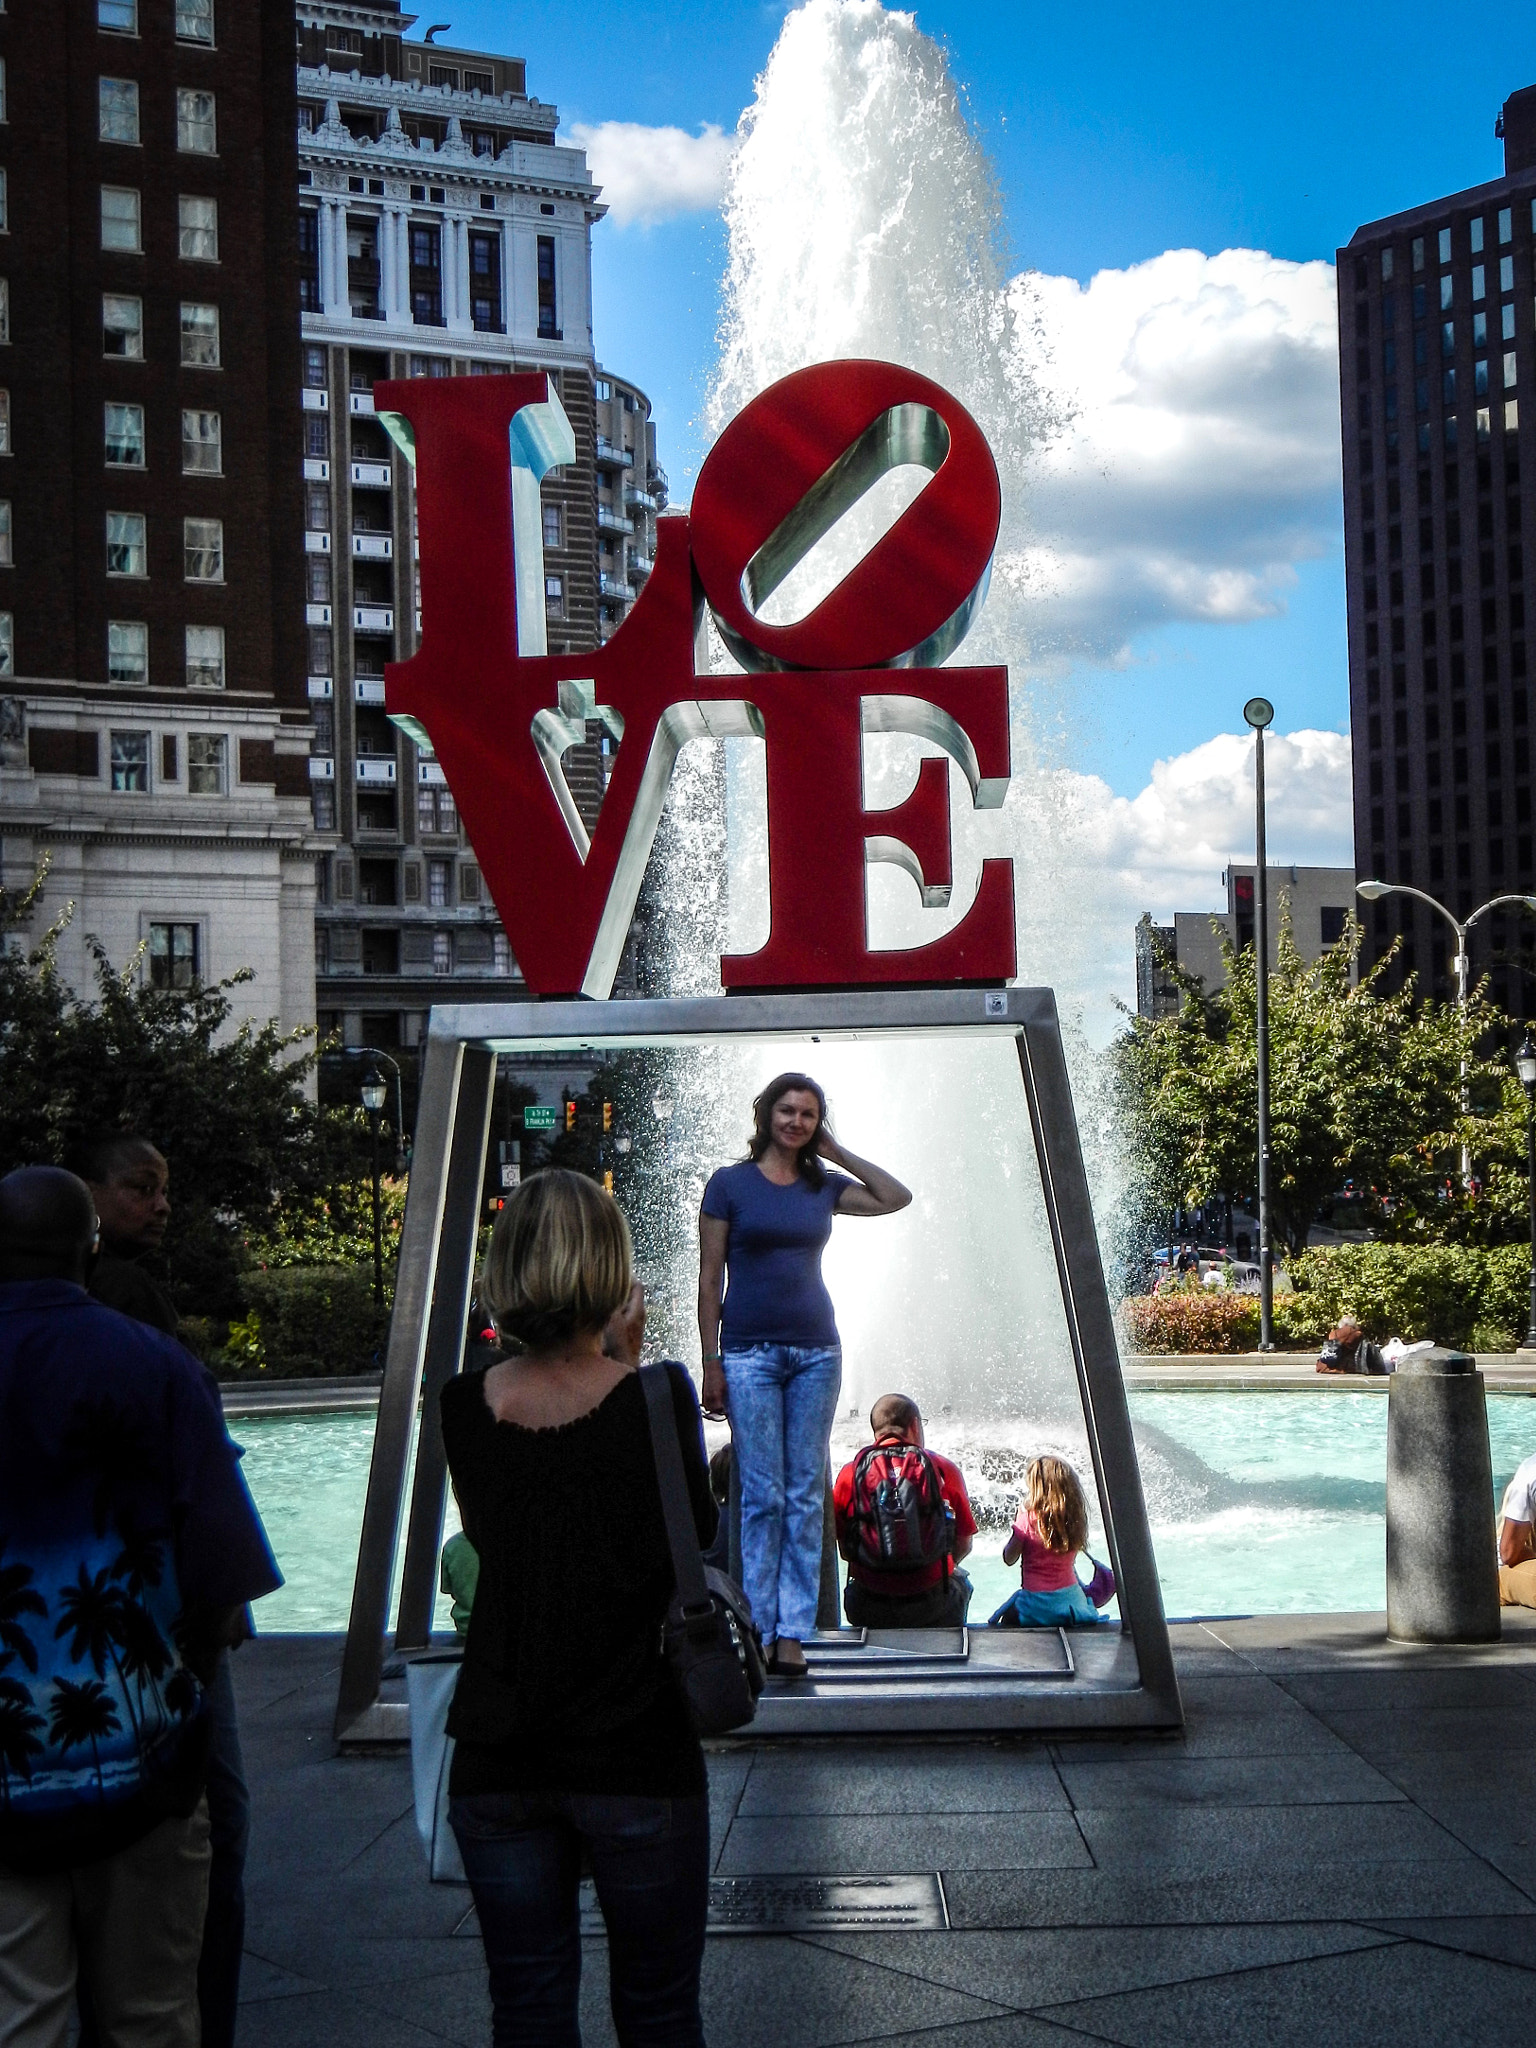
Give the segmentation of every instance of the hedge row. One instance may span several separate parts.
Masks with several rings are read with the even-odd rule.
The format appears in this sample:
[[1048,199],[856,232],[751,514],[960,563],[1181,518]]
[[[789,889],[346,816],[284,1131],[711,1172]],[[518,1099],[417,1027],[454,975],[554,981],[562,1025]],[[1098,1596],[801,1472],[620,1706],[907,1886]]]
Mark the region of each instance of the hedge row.
[[373,1301],[371,1267],[363,1264],[262,1269],[241,1276],[249,1311],[244,1321],[230,1326],[227,1341],[210,1361],[221,1377],[277,1379],[348,1376],[382,1368],[390,1312]]
[[[1348,1311],[1377,1342],[1396,1336],[1484,1352],[1511,1350],[1526,1326],[1531,1256],[1523,1245],[1486,1249],[1458,1246],[1416,1247],[1368,1243],[1310,1249],[1287,1263],[1295,1291],[1275,1296],[1274,1339],[1281,1348],[1306,1349],[1320,1343],[1328,1328]],[[1177,1292],[1125,1300],[1121,1311],[1128,1348],[1143,1353],[1233,1353],[1257,1348],[1259,1316],[1257,1296]]]

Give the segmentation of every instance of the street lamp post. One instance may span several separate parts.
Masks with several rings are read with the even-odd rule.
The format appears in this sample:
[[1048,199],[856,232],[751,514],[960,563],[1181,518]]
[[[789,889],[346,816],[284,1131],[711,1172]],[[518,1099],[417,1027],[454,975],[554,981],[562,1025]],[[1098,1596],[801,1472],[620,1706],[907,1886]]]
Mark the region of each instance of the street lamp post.
[[1255,734],[1256,847],[1255,912],[1256,975],[1256,1045],[1258,1104],[1258,1208],[1260,1288],[1260,1352],[1273,1351],[1273,1265],[1270,1212],[1270,1094],[1268,1008],[1268,910],[1264,732],[1275,717],[1271,702],[1257,696],[1244,705],[1244,718]]
[[383,1306],[379,1137],[380,1114],[387,1098],[387,1087],[377,1069],[372,1067],[361,1086],[362,1104],[369,1116],[371,1133],[372,1198],[374,1293],[376,1304]]
[[[1468,936],[1473,926],[1487,914],[1500,907],[1517,907],[1536,912],[1536,895],[1502,894],[1481,905],[1464,920],[1458,920],[1444,904],[1413,885],[1387,883],[1373,878],[1357,884],[1356,893],[1370,903],[1395,893],[1409,895],[1424,903],[1443,917],[1452,927],[1456,935],[1457,949],[1451,963],[1456,979],[1457,1005],[1464,1021],[1469,991],[1469,971]],[[1466,1051],[1464,1043],[1460,1060],[1461,1105],[1464,1115],[1468,1107]],[[1470,1149],[1464,1144],[1461,1150],[1461,1175],[1464,1189],[1471,1184]]]
[[1536,1047],[1528,1030],[1515,1056],[1516,1068],[1527,1102],[1528,1202],[1531,1245],[1531,1262],[1527,1332],[1519,1348],[1526,1351],[1536,1351]]
[[[395,1137],[397,1173],[403,1170],[405,1159],[405,1135],[403,1119],[403,1092],[399,1062],[382,1049],[370,1046],[345,1046],[340,1050],[348,1056],[368,1055],[376,1064],[381,1060],[390,1068],[393,1076],[396,1102],[396,1128]],[[378,1079],[376,1070],[372,1078]]]

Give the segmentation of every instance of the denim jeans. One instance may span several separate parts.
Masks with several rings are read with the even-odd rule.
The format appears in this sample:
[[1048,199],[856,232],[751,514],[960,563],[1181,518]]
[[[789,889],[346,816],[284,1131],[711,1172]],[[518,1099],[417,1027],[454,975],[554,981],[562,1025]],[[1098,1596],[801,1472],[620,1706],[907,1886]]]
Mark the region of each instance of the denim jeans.
[[698,1989],[708,1901],[709,1819],[707,1794],[677,1799],[547,1791],[454,1797],[449,1810],[477,1911],[489,1969],[495,2048],[580,2048],[578,2000],[581,1965],[579,1887],[584,1857],[596,1887],[608,1934],[611,2006],[619,2048],[704,2048]]
[[841,1348],[766,1344],[725,1351],[722,1359],[739,1478],[743,1583],[765,1645],[778,1637],[801,1641],[815,1632],[819,1589],[828,1449],[841,1381]]

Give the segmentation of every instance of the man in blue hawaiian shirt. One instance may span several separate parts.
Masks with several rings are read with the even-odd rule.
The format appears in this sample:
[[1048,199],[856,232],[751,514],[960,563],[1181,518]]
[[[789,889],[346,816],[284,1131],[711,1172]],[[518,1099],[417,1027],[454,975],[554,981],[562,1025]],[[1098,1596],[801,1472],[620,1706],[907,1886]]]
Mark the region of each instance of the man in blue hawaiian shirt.
[[211,1376],[172,1338],[92,1301],[82,1284],[97,1225],[88,1188],[60,1169],[32,1166],[0,1179],[0,2010],[15,2048],[64,2048],[78,1979],[106,2041],[141,2039],[197,2048],[197,1973],[207,1889],[207,1682],[219,1647],[240,1632],[245,1605],[281,1582],[241,1475]]

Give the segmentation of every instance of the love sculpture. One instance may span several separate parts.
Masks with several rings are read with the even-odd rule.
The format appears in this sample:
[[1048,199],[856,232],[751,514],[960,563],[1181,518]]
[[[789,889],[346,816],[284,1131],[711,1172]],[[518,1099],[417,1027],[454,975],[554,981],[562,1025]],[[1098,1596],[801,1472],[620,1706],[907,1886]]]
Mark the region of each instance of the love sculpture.
[[[575,438],[548,375],[378,383],[374,406],[416,467],[423,633],[416,656],[386,669],[386,706],[394,721],[437,753],[529,990],[542,995],[609,996],[679,749],[692,737],[757,737],[766,741],[770,937],[759,952],[722,958],[721,981],[728,990],[1005,983],[1016,972],[1012,862],[987,859],[973,906],[945,936],[909,950],[871,950],[866,929],[865,863],[894,861],[914,878],[928,907],[948,903],[951,880],[948,765],[925,758],[912,794],[893,810],[863,809],[862,735],[903,731],[935,743],[961,768],[977,808],[1000,805],[1010,780],[1007,669],[937,667],[964,636],[984,597],[1001,512],[997,471],[980,429],[953,397],[917,373],[877,361],[839,361],[802,370],[762,392],[722,433],[699,475],[690,514],[658,521],[655,566],[626,621],[599,651],[553,658],[546,651],[540,481],[554,465],[575,461]],[[903,463],[928,468],[933,480],[838,586],[798,623],[770,626],[757,611],[841,516],[884,474]],[[596,720],[618,745],[612,773],[590,838],[568,790],[561,759]],[[747,676],[699,670],[705,605]]]
[[[1005,1038],[1015,1046],[1029,1126],[997,1141],[1035,1158],[1120,1606],[1121,1627],[1080,1632],[978,1629],[894,1652],[854,1631],[817,1635],[810,1680],[762,1703],[753,1736],[982,1728],[1177,1727],[1181,1709],[1055,1002],[1051,989],[1016,987],[1012,862],[986,860],[972,906],[941,939],[903,951],[871,950],[865,918],[865,865],[897,862],[932,906],[947,902],[951,881],[948,760],[924,758],[911,796],[889,811],[864,809],[861,747],[868,732],[911,732],[958,764],[977,807],[1001,804],[1009,779],[1008,677],[1003,667],[943,668],[982,604],[1001,511],[997,473],[978,426],[948,393],[915,373],[878,362],[835,362],[800,371],[761,394],[724,430],[700,472],[689,514],[659,521],[655,567],[623,626],[598,652],[552,658],[546,649],[540,480],[575,459],[575,439],[547,375],[380,383],[375,406],[415,466],[424,632],[419,653],[385,672],[389,714],[441,760],[528,988],[527,1001],[435,1003],[424,1042],[410,1182],[335,1727],[344,1748],[400,1743],[410,1728],[384,1649],[398,1558],[397,1654],[429,1661],[447,1480],[437,1398],[463,1361],[498,1060],[598,1063],[644,1047],[685,1056],[700,1046]],[[679,749],[689,738],[750,736],[766,742],[771,933],[760,952],[721,959],[726,998],[608,999]],[[762,607],[812,549],[888,470],[914,462],[931,473],[919,495],[828,596],[795,624],[768,624]],[[618,748],[590,836],[561,765],[595,720]],[[706,610],[745,675],[700,669]],[[414,1446],[403,1560],[398,1537]],[[824,1629],[837,1623],[835,1574]]]

